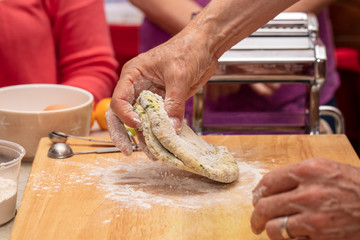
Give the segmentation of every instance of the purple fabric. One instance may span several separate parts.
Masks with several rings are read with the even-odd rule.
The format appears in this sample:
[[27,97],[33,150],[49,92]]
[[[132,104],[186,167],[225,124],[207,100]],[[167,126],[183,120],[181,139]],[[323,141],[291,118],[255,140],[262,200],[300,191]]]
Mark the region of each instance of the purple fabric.
[[[304,113],[305,107],[304,105],[305,101],[305,84],[284,84],[270,97],[264,97],[257,95],[248,85],[242,85],[238,92],[227,96],[222,96],[218,101],[214,102],[207,99],[205,103],[204,120],[205,123],[215,123],[225,124],[225,120],[217,119],[215,114],[221,114],[227,112],[271,112]],[[325,9],[318,15],[319,27],[319,35],[326,47],[328,60],[327,69],[327,79],[321,91],[320,98],[320,104],[325,104],[332,99],[336,90],[340,84],[340,80],[336,69],[336,65],[334,55],[334,47],[332,37],[332,31],[327,9]],[[147,19],[145,19],[141,28],[141,44],[140,49],[144,52],[168,40],[171,37]],[[188,99],[186,107],[186,118],[191,121],[192,111],[192,99]],[[279,120],[273,117],[266,119],[262,116],[261,122],[277,123],[281,121],[282,114],[279,114]],[[207,1],[198,1],[204,7]],[[234,119],[229,120],[234,121]]]
[[[157,46],[170,39],[170,36],[156,25],[146,18],[145,18],[140,31],[140,50],[141,52],[145,52]],[[207,5],[210,0],[195,0],[195,2],[196,2],[203,7]]]

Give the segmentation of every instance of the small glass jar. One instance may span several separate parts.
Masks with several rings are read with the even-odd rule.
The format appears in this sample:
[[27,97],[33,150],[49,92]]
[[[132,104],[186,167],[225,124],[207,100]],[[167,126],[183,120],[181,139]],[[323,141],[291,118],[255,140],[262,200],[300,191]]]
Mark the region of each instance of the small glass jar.
[[16,210],[17,194],[19,174],[21,162],[25,154],[25,149],[21,146],[19,144],[4,140],[0,140],[0,225],[4,224],[11,220],[15,215]]

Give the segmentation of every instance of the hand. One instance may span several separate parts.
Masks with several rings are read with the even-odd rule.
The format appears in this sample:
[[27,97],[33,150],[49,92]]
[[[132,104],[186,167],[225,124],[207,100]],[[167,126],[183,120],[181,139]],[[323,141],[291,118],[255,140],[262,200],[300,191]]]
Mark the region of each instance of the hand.
[[206,87],[206,96],[208,96],[210,100],[215,101],[219,100],[220,97],[225,96],[236,93],[240,88],[241,86],[241,84],[233,83],[235,84],[230,83],[226,83],[224,84],[208,84]]
[[[187,34],[182,32],[167,42],[131,60],[124,66],[118,83],[114,91],[111,103],[111,110],[106,117],[111,138],[116,146],[126,155],[130,155],[132,152],[127,134],[124,127],[118,127],[123,123],[135,129],[139,129],[141,125],[139,116],[134,112],[132,107],[140,93],[144,90],[149,90],[156,93],[165,98],[165,108],[170,118],[173,120],[176,131],[179,132],[182,124],[185,107],[185,102],[188,98],[196,93],[207,81],[216,69],[217,63],[217,59],[211,52],[198,38],[201,37],[196,32]],[[138,131],[137,133],[142,146],[145,146],[142,139],[142,134]]]
[[288,216],[286,228],[290,236],[294,238],[306,237],[304,239],[329,240],[340,240],[360,239],[360,169],[349,165],[342,164],[328,160],[318,158],[304,161],[294,165],[275,170],[265,175],[253,192],[253,203],[255,208],[251,218],[252,229],[254,233],[259,234],[265,229],[271,240],[280,240],[285,239],[281,236],[280,229],[281,222],[284,216]]
[[[202,87],[214,73],[217,65],[217,59],[233,45],[249,35],[285,9],[298,0],[290,0],[286,1],[280,0],[273,1],[259,0],[255,5],[252,0],[246,0],[240,1],[236,0],[226,1],[217,0],[211,2],[180,32],[167,42],[133,59],[124,66],[118,83],[113,94],[111,105],[112,114],[108,114],[108,121],[115,123],[123,123],[133,128],[141,128],[139,116],[132,110],[132,106],[142,90],[149,90],[165,97],[165,109],[174,123],[175,130],[179,132],[181,127],[185,108],[185,101]],[[129,141],[123,127],[121,132],[116,132],[112,126],[109,126],[110,135],[115,144],[126,154],[132,151],[125,151],[123,141]],[[110,119],[114,117],[118,118],[120,122]]]
[[261,96],[269,97],[270,96],[278,89],[280,88],[281,84],[279,83],[257,83],[255,84],[250,84],[250,87],[257,93]]
[[[206,95],[210,97],[209,98],[210,100],[215,101],[219,100],[220,97],[225,96],[236,93],[240,89],[241,85],[242,84],[234,83],[227,83],[225,84],[211,84],[207,85],[206,90]],[[250,87],[258,94],[262,96],[268,97],[272,95],[276,90],[280,88],[281,84],[277,83],[257,83],[255,84],[249,84]]]

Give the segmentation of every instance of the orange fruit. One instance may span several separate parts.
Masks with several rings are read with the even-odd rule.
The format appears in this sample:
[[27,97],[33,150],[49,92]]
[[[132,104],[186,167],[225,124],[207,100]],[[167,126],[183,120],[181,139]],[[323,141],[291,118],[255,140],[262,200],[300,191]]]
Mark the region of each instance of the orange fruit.
[[95,109],[95,119],[98,123],[101,129],[104,130],[108,130],[107,124],[105,118],[105,114],[107,110],[108,110],[110,106],[111,98],[105,98],[101,100],[100,100],[96,106]]
[[52,104],[54,105],[47,106],[47,107],[43,109],[43,111],[47,111],[56,110],[65,109],[69,107],[59,104]]

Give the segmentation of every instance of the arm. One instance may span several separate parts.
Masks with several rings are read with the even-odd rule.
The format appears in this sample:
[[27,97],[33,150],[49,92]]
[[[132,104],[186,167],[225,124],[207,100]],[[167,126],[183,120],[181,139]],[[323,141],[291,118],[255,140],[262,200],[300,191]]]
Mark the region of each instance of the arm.
[[149,19],[171,35],[174,35],[183,29],[188,23],[191,19],[192,14],[195,12],[199,12],[202,8],[199,4],[191,0],[130,0],[131,3],[143,11],[144,13]]
[[191,25],[185,33],[190,31],[194,32],[198,31],[204,38],[207,36],[212,36],[209,41],[205,40],[208,48],[217,60],[225,51],[242,39],[246,37],[263,25],[282,11],[296,2],[298,1],[294,0],[287,1],[287,0],[268,1],[260,0],[253,1],[247,0],[233,0],[225,2],[218,0],[220,1],[212,1],[199,15],[196,21],[193,21]]
[[[202,8],[199,4],[191,0],[144,0],[130,0],[131,3],[143,11],[144,13],[150,20],[169,34],[174,35],[181,31],[190,21],[193,13],[201,12]],[[271,96],[274,92],[274,91],[280,87],[280,84],[266,84],[259,83],[249,85],[259,94],[265,96]],[[217,86],[216,88],[208,89],[215,98],[215,100],[220,91],[226,95],[227,93],[236,92],[240,85],[235,85],[231,86],[225,85],[223,86]]]
[[[108,115],[108,122],[117,122],[109,119],[116,117],[123,123],[134,128],[141,128],[139,116],[132,110],[132,106],[142,90],[150,90],[165,97],[165,108],[169,116],[173,120],[175,129],[179,132],[182,123],[186,100],[197,92],[206,83],[216,70],[218,58],[227,50],[236,43],[249,35],[292,4],[298,0],[230,0],[226,1],[220,0],[213,0],[180,32],[167,42],[131,60],[123,67],[119,81],[114,92],[111,104],[111,114]],[[109,128],[111,137],[115,144],[126,154],[131,154],[131,146],[124,129],[117,129],[110,123]]]
[[52,15],[53,21],[53,31],[57,52],[58,61],[57,62],[59,83],[79,87],[90,91],[94,96],[96,102],[105,97],[110,97],[116,82],[117,76],[115,71],[117,64],[115,59],[103,10],[103,1],[99,0],[85,0],[81,1],[63,0],[48,0],[48,11]]

